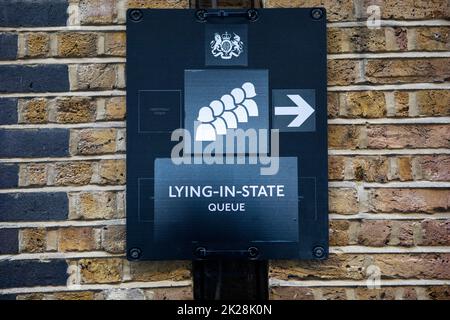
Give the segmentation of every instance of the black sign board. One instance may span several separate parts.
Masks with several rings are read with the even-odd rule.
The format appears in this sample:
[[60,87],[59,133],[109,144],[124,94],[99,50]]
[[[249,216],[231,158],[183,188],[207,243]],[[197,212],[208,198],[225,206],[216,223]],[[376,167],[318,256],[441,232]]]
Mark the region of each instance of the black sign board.
[[194,10],[128,10],[127,26],[127,257],[133,260],[197,259],[201,258],[300,259],[326,258],[328,251],[327,113],[326,94],[326,19],[324,9],[259,9],[255,16],[238,9],[201,12]]

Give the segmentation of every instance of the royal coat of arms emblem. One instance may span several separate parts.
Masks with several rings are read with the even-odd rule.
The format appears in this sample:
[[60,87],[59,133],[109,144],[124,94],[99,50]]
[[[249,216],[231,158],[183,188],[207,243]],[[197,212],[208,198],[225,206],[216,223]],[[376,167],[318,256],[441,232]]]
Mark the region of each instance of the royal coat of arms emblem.
[[213,42],[211,40],[211,52],[214,57],[219,57],[223,59],[228,60],[234,57],[238,57],[243,51],[243,43],[241,40],[240,36],[235,33],[233,37],[227,32],[223,33],[225,34],[220,35],[219,33],[215,33]]

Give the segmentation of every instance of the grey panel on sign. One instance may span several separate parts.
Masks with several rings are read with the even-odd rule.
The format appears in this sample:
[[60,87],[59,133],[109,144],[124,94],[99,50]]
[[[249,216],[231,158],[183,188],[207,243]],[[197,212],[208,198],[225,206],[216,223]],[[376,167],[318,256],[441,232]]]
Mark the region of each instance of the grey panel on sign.
[[[239,165],[174,165],[170,159],[155,159],[155,195],[154,240],[158,242],[197,241],[223,242],[242,241],[279,241],[298,242],[298,204],[297,159],[292,157],[280,158],[280,169],[276,175],[266,176],[260,175],[260,166],[247,164]],[[229,211],[222,211],[222,204],[232,203],[233,207],[229,206]],[[244,211],[240,208],[239,203],[243,203]]]
[[[210,126],[213,131],[215,141],[224,140],[226,135],[221,135],[220,130],[216,123],[220,120],[227,130],[240,129],[244,130],[252,129],[256,130],[269,128],[268,85],[268,70],[207,70],[185,70],[185,117],[184,128],[190,132],[195,140],[202,121],[209,122],[203,126]],[[211,140],[203,141],[203,146],[207,145]],[[206,116],[212,117],[204,119],[205,115],[202,111],[207,111]],[[235,125],[230,124],[232,119],[235,119]],[[235,149],[227,153],[236,153]],[[245,150],[250,150],[247,144]],[[243,116],[239,117],[241,111]],[[231,119],[226,117],[230,115]]]

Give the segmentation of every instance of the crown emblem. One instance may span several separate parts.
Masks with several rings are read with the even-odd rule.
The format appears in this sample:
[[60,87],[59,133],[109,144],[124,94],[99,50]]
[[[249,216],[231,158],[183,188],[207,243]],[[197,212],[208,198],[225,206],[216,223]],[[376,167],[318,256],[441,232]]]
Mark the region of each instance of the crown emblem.
[[231,38],[231,35],[227,33],[229,32],[224,32],[226,33],[222,34],[222,39],[223,41],[228,40],[228,42]]
[[238,34],[234,33],[234,37],[226,31],[224,34],[215,33],[214,40],[210,43],[212,55],[217,58],[219,57],[222,59],[228,60],[234,57],[238,57],[242,53],[244,48],[244,44],[241,40],[241,38]]

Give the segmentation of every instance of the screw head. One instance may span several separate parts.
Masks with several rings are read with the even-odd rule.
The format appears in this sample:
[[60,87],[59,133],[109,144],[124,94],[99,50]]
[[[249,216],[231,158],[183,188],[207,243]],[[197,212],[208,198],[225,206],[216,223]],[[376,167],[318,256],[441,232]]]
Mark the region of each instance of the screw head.
[[133,248],[129,250],[129,256],[133,259],[137,260],[138,259],[141,257],[142,251],[138,248]]
[[206,10],[202,9],[201,10],[197,10],[195,13],[196,17],[199,22],[205,22],[207,18],[207,14]]
[[254,9],[249,9],[247,12],[247,16],[250,21],[256,21],[259,17],[258,11]]
[[195,255],[200,258],[202,258],[206,256],[206,250],[207,252],[206,248],[202,247],[197,247],[195,251]]
[[140,21],[143,17],[143,12],[141,10],[137,9],[134,9],[129,12],[129,16],[131,20],[136,22]]
[[258,248],[254,247],[250,247],[249,249],[248,247],[248,254],[250,258],[255,258],[259,255],[259,251]]
[[322,9],[318,8],[314,8],[313,10],[312,8],[311,14],[312,18],[316,20],[320,20],[323,17],[324,13]]
[[324,257],[325,255],[325,250],[324,248],[320,246],[317,246],[313,248],[313,256],[316,258],[320,259]]

